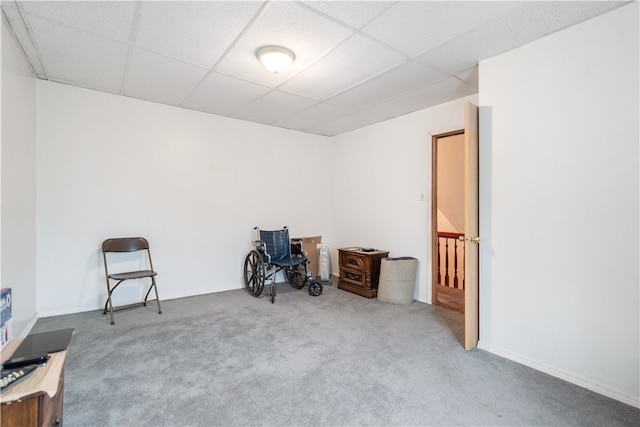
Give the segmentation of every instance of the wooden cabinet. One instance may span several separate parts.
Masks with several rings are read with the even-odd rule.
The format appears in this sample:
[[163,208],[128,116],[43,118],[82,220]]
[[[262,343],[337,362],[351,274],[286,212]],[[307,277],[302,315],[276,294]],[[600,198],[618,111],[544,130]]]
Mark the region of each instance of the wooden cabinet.
[[377,295],[381,259],[388,257],[388,252],[374,249],[356,247],[339,249],[338,248],[339,270],[340,275],[338,283],[338,288],[368,298],[375,298]]
[[[61,425],[63,420],[64,371],[63,367],[66,356],[66,351],[51,354],[47,365],[40,367],[21,382],[12,386],[4,391],[0,398],[0,426],[5,427],[15,426],[24,427],[40,427]],[[5,354],[10,354],[13,352],[8,350]],[[8,347],[14,342],[9,342]],[[5,353],[3,348],[3,357]]]
[[1,408],[1,422],[3,427],[9,427],[14,426],[18,427],[37,426],[56,426],[62,424],[63,394],[63,374],[60,375],[59,382],[59,387],[55,394],[51,397],[44,391],[40,391],[23,397],[15,401],[7,402],[3,402]]

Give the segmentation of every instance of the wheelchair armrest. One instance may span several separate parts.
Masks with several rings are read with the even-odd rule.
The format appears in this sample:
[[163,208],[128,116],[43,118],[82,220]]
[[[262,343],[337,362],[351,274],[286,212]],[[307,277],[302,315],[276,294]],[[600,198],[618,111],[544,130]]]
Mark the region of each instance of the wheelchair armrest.
[[271,263],[271,257],[266,251],[266,242],[262,240],[255,240],[254,243],[256,250],[263,255],[263,259],[264,261],[266,256],[266,262]]
[[297,239],[291,239],[290,242],[291,250],[290,248],[291,254],[292,255],[306,255],[306,254],[302,248],[302,241]]

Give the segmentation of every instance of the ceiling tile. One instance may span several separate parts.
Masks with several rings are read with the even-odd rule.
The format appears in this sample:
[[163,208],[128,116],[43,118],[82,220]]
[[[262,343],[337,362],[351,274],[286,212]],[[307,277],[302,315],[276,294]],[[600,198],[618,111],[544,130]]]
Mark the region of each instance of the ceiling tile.
[[573,22],[578,22],[620,5],[620,2],[587,1],[578,2],[542,2],[514,3],[514,7],[506,14],[488,23],[482,27],[474,29],[415,58],[418,61],[441,71],[453,74],[478,64],[478,62],[535,40],[566,26]]
[[499,16],[518,6],[520,2],[499,1],[405,1],[397,3],[386,12],[363,28],[364,32],[412,57],[429,50],[443,43]]
[[274,125],[284,127],[290,129],[301,130],[301,131],[318,126],[329,121],[355,113],[356,111],[343,107],[322,102],[314,105],[304,110],[294,114],[286,118],[273,122]]
[[311,7],[351,27],[358,29],[370,21],[395,3],[391,1],[304,1],[303,4]]
[[[519,42],[515,39],[505,40],[501,39],[498,33],[492,33],[487,27],[479,28],[416,57],[415,60],[428,66],[446,73],[453,74],[478,64],[479,60],[485,58],[495,55],[507,49],[506,45]],[[497,41],[498,45],[489,42],[489,39]]]
[[441,45],[415,58],[419,62],[441,71],[453,74],[478,64],[479,60],[485,59],[519,46],[545,34],[544,32],[536,34],[541,26],[535,25],[536,30],[530,25],[520,25],[519,20],[528,20],[533,19],[532,15],[524,16],[520,10],[516,9],[509,14],[493,21],[485,26],[474,29],[463,35]]
[[454,77],[452,77],[442,81],[429,85],[368,109],[367,111],[374,114],[391,118],[460,98],[477,93],[478,89]]
[[27,14],[34,15],[95,34],[124,42],[130,41],[136,6],[136,2],[92,1],[24,1],[20,3]]
[[333,136],[356,129],[386,120],[386,117],[377,115],[367,111],[362,111],[330,121],[316,127],[311,128],[307,130],[308,132],[326,136]]
[[220,1],[176,2],[162,1],[158,2],[142,2],[140,18],[136,41],[137,46],[181,60],[207,69],[211,68],[238,36],[247,24],[260,9],[263,2]]
[[281,89],[288,92],[320,100],[328,98],[370,78],[405,62],[405,58],[359,34],[355,34],[328,55],[283,85]]
[[627,1],[618,1],[607,0],[603,1],[561,1],[525,2],[500,19],[488,26],[490,28],[496,28],[502,31],[502,36],[515,36],[519,38],[525,38],[531,41],[558,30],[578,23],[623,5]]
[[[267,8],[216,68],[216,71],[270,87],[276,87],[332,50],[336,45],[349,36],[350,32],[347,28],[321,16],[294,2],[277,1],[269,4]],[[295,61],[287,71],[276,75],[266,70],[258,60],[256,56],[257,49],[267,45],[276,45],[283,46],[293,51],[296,57]]]
[[456,77],[468,84],[475,87],[475,88],[479,88],[479,69],[478,65],[474,65],[476,66],[471,67],[456,74],[455,77]]
[[280,119],[287,117],[294,113],[310,106],[316,102],[310,99],[277,91],[272,91],[248,105],[238,113],[233,115],[234,117],[251,121],[268,124]]
[[410,90],[447,77],[446,75],[414,62],[407,62],[357,86],[329,99],[330,102],[352,108],[360,109],[365,108],[378,103],[386,99],[394,97]]
[[187,98],[198,84],[207,74],[207,70],[154,53],[137,48],[133,48],[129,65],[127,72],[124,95],[177,106],[181,104],[183,100]]
[[104,37],[85,32],[33,16],[29,19],[32,31],[37,40],[37,45],[43,65],[51,80],[74,84],[85,87],[119,93],[124,73],[128,49],[128,45]]
[[225,115],[231,115],[271,90],[269,88],[224,75],[212,72],[206,78],[196,89],[190,99],[183,103],[184,107],[216,114]]
[[2,1],[2,10],[6,17],[10,27],[15,37],[18,41],[28,61],[31,65],[33,70],[39,78],[46,78],[46,74],[41,62],[38,54],[16,4],[14,1]]

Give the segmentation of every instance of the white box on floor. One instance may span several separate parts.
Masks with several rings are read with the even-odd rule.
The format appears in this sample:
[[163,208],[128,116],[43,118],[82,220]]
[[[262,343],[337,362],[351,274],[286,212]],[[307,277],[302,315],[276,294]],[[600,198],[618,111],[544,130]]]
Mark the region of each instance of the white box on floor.
[[13,339],[12,324],[12,299],[11,288],[0,288],[0,295],[0,348],[4,347],[7,342]]

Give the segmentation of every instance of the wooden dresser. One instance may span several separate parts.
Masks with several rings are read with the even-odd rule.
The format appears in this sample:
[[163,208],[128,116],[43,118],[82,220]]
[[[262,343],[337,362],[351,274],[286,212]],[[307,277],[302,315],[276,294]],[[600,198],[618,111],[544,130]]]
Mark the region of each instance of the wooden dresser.
[[[48,363],[31,373],[29,377],[5,390],[0,396],[0,425],[4,427],[17,426],[22,427],[39,426],[54,426],[62,424],[63,414],[64,374],[63,369],[67,351],[51,353]],[[20,340],[9,341],[2,351],[2,359],[9,358],[4,355],[12,354]]]
[[367,298],[373,298],[377,297],[381,259],[388,257],[388,252],[379,250],[359,247],[338,249],[339,271],[340,274],[338,284],[338,288]]

